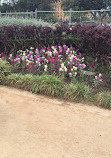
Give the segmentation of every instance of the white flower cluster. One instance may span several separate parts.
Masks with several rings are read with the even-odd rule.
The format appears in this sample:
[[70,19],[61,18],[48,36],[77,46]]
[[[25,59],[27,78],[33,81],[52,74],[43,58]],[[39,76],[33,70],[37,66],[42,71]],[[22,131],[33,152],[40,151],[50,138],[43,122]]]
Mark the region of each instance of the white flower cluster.
[[26,60],[26,65],[28,65],[33,61],[31,61],[27,59]]
[[67,72],[67,68],[64,64],[63,62],[61,65],[61,68],[59,68],[59,71],[63,71]]
[[72,77],[73,75],[76,76],[77,74],[77,72],[74,72],[74,74],[72,73],[70,71],[69,76]]
[[71,70],[71,71],[75,71],[73,70],[77,71],[77,67],[73,66]]
[[44,66],[44,71],[46,72],[47,71],[47,67],[49,66],[45,65]]
[[56,54],[57,52],[57,51],[54,46],[50,47],[53,49],[53,54]]
[[50,56],[52,56],[52,52],[51,51],[47,51],[47,54]]
[[76,55],[75,57],[73,53],[69,58],[71,60],[75,58],[76,58]]

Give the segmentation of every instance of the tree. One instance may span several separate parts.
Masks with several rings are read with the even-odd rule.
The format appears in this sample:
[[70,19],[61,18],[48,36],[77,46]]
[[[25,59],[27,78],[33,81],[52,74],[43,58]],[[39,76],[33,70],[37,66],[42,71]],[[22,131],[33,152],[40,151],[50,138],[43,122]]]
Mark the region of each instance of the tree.
[[64,9],[68,9],[73,8],[75,11],[75,9],[78,10],[76,9],[83,10],[96,10],[107,9],[107,7],[111,5],[111,0],[90,0],[92,1],[88,0],[63,0],[62,3],[62,4],[64,8]]
[[16,10],[21,11],[28,11],[26,10],[31,11],[35,11],[36,7],[38,10],[47,10],[45,11],[50,10],[52,9],[51,4],[51,3],[55,1],[56,0],[18,0],[18,1],[15,6]]
[[[74,10],[82,10],[80,11],[85,10],[99,10],[108,9],[111,5],[111,0],[63,0],[62,5],[65,11],[66,10],[67,10],[71,8]],[[100,11],[96,12],[91,12],[91,13],[94,18],[94,19],[98,19],[100,23],[101,23],[103,19],[107,14],[107,12],[103,11],[100,12]]]
[[2,12],[6,12],[6,10],[9,11],[13,11],[15,10],[20,12],[20,11],[24,12],[28,10],[29,11],[35,11],[36,7],[38,10],[52,10],[52,8],[51,4],[54,2],[56,2],[56,0],[3,0],[2,6],[0,8]]

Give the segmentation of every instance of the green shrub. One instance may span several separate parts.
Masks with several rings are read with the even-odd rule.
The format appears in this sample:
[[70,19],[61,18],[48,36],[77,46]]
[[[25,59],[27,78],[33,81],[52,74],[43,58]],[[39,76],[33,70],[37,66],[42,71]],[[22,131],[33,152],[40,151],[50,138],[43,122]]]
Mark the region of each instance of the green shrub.
[[77,102],[82,101],[89,100],[91,97],[90,98],[91,94],[91,89],[86,85],[79,83],[71,84],[73,83],[66,85],[64,91],[64,96],[65,98],[70,100],[73,101]]
[[111,108],[111,93],[107,91],[103,92],[102,92],[97,95],[97,103],[100,104],[98,105],[103,107],[106,108]]
[[5,77],[11,73],[11,68],[10,64],[8,64],[6,60],[0,59],[0,83],[2,83]]

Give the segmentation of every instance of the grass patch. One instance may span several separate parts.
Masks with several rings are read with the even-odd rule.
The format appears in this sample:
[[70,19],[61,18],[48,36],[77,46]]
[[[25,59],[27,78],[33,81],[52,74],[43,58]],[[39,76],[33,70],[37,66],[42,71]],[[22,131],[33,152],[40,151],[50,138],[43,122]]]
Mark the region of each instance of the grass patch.
[[78,82],[74,84],[70,83],[72,84],[67,84],[65,87],[64,93],[64,97],[69,100],[76,102],[86,101],[87,99],[87,101],[90,100],[91,96],[91,89],[89,88],[90,87],[81,83],[78,83]]
[[98,105],[102,107],[111,109],[111,93],[109,92],[102,92],[98,94],[93,95],[92,90],[90,87],[82,83],[76,82],[68,84],[62,79],[55,75],[40,75],[42,76],[29,74],[24,75],[20,74],[12,74],[5,77],[2,83],[2,84],[20,89],[26,90],[36,94],[41,94],[53,97],[63,98],[63,99],[75,102],[86,102],[93,101],[96,105],[98,102]]
[[8,64],[9,63],[5,60],[0,59],[0,83],[2,83],[5,77],[6,76],[11,73],[11,66],[12,65]]
[[7,76],[4,81],[5,86],[6,85],[13,86],[13,87],[26,90],[31,91],[36,94],[37,93],[44,94],[52,97],[61,96],[62,96],[63,92],[63,81],[61,79],[54,75],[47,75],[35,76],[31,74],[22,75],[20,74],[12,74],[8,76]]
[[98,94],[96,99],[98,104],[99,104],[99,106],[106,108],[110,108],[111,110],[111,93],[107,91],[106,92],[102,92]]
[[53,96],[51,97],[58,96],[62,96],[63,94],[63,83],[62,79],[61,79],[58,77],[54,75],[42,75],[41,77],[40,75],[41,82],[39,86],[40,93],[45,94],[49,96]]

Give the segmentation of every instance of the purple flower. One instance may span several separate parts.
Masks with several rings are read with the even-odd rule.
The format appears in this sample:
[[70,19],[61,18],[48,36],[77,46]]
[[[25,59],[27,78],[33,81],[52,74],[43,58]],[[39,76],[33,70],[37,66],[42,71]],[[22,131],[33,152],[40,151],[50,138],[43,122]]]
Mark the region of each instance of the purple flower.
[[32,66],[35,68],[36,68],[37,65]]
[[81,58],[82,56],[82,54],[80,52],[78,56],[77,54],[77,58]]

